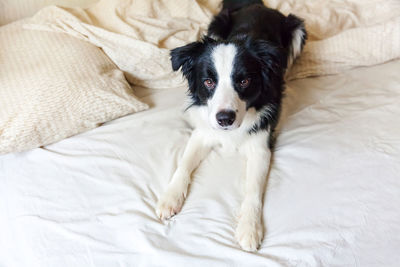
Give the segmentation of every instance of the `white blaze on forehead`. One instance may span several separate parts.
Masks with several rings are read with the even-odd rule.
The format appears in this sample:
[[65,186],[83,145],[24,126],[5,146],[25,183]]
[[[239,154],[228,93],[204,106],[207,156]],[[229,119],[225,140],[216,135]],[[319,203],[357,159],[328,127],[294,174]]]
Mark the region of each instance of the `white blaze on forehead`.
[[228,83],[225,85],[231,85],[231,76],[233,69],[234,60],[237,52],[236,51],[236,47],[232,44],[221,44],[213,49],[212,55],[213,62],[218,75],[218,82],[219,86],[222,83]]
[[233,129],[239,126],[244,116],[246,106],[245,102],[240,99],[237,93],[234,89],[234,85],[232,79],[232,75],[234,67],[234,63],[237,52],[237,48],[232,44],[221,44],[214,48],[211,55],[214,66],[217,73],[217,83],[214,94],[208,103],[209,111],[209,117],[210,121],[214,127],[218,127],[215,117],[218,112],[225,109],[235,111],[237,119],[232,126]]

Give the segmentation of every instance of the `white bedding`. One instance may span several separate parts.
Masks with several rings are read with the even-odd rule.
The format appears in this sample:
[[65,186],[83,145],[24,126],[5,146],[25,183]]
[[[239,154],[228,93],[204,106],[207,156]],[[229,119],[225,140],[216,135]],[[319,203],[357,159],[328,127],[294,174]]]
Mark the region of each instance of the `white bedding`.
[[224,155],[214,150],[195,173],[192,185],[181,213],[164,223],[157,219],[154,210],[157,199],[165,188],[182,153],[190,132],[180,113],[185,93],[185,88],[153,91],[142,89],[135,93],[152,106],[149,110],[116,120],[96,129],[49,146],[22,153],[0,156],[0,266],[108,266],[375,266],[398,266],[400,259],[400,61],[393,61],[383,65],[353,70],[340,75],[298,80],[289,83],[286,100],[288,108],[279,137],[265,196],[264,217],[266,236],[257,254],[241,251],[234,238],[235,215],[241,200],[241,179],[244,175],[244,162],[234,154]]
[[4,25],[23,18],[29,17],[42,8],[46,6],[53,5],[58,5],[66,7],[87,7],[97,2],[99,0],[0,0],[0,25]]

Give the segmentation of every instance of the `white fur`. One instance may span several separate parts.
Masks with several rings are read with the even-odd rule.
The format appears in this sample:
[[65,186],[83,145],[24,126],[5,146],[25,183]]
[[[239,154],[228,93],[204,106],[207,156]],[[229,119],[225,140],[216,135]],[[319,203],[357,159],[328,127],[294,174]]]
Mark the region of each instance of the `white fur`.
[[240,214],[235,234],[236,239],[242,248],[247,251],[255,251],[260,244],[263,236],[262,215],[262,196],[269,166],[270,158],[271,153],[267,145],[269,136],[269,131],[261,131],[249,135],[248,130],[258,121],[260,116],[264,111],[256,112],[253,108],[248,110],[245,115],[242,124],[239,128],[229,131],[220,130],[210,127],[208,120],[208,108],[204,106],[192,107],[187,111],[188,119],[195,128],[190,138],[178,167],[166,191],[158,201],[156,213],[162,219],[167,219],[174,215],[180,211],[187,193],[187,189],[191,181],[191,173],[197,168],[200,163],[207,155],[212,148],[219,146],[223,150],[236,150],[247,158],[246,184],[244,199],[240,209]]
[[212,147],[204,144],[203,137],[194,131],[186,147],[182,158],[170,182],[166,191],[158,201],[156,213],[160,219],[167,219],[174,215],[180,211],[187,193],[187,190],[191,180],[191,174],[195,168],[197,168],[203,158],[207,155],[211,148]]
[[[260,244],[263,236],[262,215],[262,197],[270,160],[270,151],[268,147],[269,130],[249,134],[249,130],[260,122],[260,116],[271,113],[271,107],[267,107],[258,112],[253,108],[246,110],[245,102],[240,99],[233,87],[231,76],[236,49],[232,44],[218,46],[214,50],[212,55],[219,79],[215,93],[207,106],[192,106],[186,111],[187,117],[194,129],[186,147],[182,158],[165,192],[158,201],[156,212],[161,219],[167,219],[176,214],[181,210],[193,172],[207,155],[211,149],[218,146],[223,149],[234,150],[244,155],[247,159],[247,164],[245,194],[241,207],[235,234],[236,239],[242,248],[247,251],[255,251]],[[229,131],[219,129],[216,120],[216,113],[222,109],[231,109],[235,111],[237,119]]]
[[[220,129],[231,130],[239,127],[246,111],[246,103],[240,99],[237,93],[234,89],[231,77],[233,69],[234,59],[236,55],[236,47],[232,44],[222,44],[216,47],[215,47],[211,55],[216,70],[218,74],[218,82],[213,97],[208,101],[209,115],[209,121],[214,129]],[[219,125],[216,119],[216,114],[223,110],[233,110],[236,114],[236,119],[232,125],[224,128]]]
[[289,55],[288,60],[288,69],[292,65],[294,61],[300,54],[302,50],[302,44],[304,37],[305,39],[305,34],[302,28],[297,28],[293,33],[293,37]]

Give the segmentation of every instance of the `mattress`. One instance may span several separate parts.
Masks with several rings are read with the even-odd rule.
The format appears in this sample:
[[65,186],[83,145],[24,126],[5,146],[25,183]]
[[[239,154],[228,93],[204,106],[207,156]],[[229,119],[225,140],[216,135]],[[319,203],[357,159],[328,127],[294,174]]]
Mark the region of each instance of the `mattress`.
[[115,120],[95,129],[48,146],[21,153],[0,155],[0,266],[204,266],[398,266],[400,242],[400,61],[393,61],[382,65],[357,69],[338,75],[295,80],[288,83],[280,132],[274,154],[264,199],[263,216],[265,235],[259,252],[251,253],[242,251],[234,239],[236,217],[241,200],[245,165],[242,158],[235,154],[223,154],[217,150],[212,152],[195,172],[188,196],[181,212],[168,221],[160,222],[154,212],[157,200],[165,189],[176,167],[191,132],[182,115],[182,106],[186,92],[185,88],[154,90],[136,88],[136,95],[151,106],[149,110]]

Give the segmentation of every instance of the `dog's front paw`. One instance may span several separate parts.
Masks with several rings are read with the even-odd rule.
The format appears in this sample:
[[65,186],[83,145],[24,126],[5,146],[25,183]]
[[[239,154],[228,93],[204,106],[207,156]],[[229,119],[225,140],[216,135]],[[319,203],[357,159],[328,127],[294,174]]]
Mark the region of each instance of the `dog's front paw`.
[[157,216],[162,220],[167,219],[175,215],[181,210],[185,197],[185,192],[184,192],[177,190],[167,190],[158,201],[156,211]]
[[263,236],[263,227],[261,223],[260,219],[253,220],[251,219],[241,217],[238,222],[237,228],[236,229],[235,236],[239,244],[243,250],[252,252],[256,251],[261,243]]

